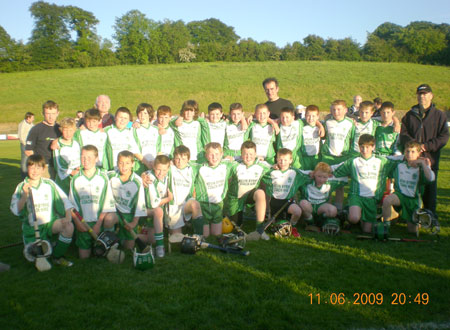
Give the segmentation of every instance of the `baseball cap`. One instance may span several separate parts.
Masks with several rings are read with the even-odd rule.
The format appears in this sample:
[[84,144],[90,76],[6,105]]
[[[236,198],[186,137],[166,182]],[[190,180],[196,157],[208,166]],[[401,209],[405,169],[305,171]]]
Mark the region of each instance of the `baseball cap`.
[[432,91],[431,87],[427,84],[421,84],[421,85],[417,87],[417,89],[416,94],[423,93],[427,93],[432,92]]

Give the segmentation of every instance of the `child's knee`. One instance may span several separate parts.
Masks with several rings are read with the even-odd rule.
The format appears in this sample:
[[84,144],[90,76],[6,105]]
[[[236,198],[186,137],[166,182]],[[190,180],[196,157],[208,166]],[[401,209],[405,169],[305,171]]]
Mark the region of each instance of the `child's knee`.
[[265,201],[266,197],[265,192],[261,189],[257,189],[259,190],[256,190],[253,196],[255,202],[258,202]]
[[300,204],[301,209],[305,212],[312,213],[312,207],[311,203],[306,200],[302,200],[301,199]]

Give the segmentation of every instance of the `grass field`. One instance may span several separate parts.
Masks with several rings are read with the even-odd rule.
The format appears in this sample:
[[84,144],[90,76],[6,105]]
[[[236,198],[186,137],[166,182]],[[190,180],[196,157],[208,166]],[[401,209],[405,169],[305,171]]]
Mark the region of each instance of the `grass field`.
[[134,112],[138,103],[147,102],[156,107],[163,104],[169,105],[177,113],[183,101],[189,99],[198,100],[202,111],[206,111],[208,103],[220,102],[226,110],[232,102],[242,102],[246,111],[253,111],[255,105],[267,101],[260,83],[269,76],[276,76],[280,83],[280,96],[289,99],[295,104],[316,104],[324,111],[334,99],[344,99],[351,105],[353,95],[361,94],[364,100],[371,99],[379,96],[394,103],[397,109],[407,110],[416,103],[415,88],[421,83],[427,82],[432,86],[435,96],[435,102],[440,109],[448,109],[450,105],[450,67],[395,63],[337,62],[304,62],[211,63],[136,66],[124,66],[11,73],[0,74],[0,114],[0,123],[17,123],[22,120],[25,112],[30,111],[39,114],[36,118],[37,122],[43,119],[40,115],[42,103],[50,99],[56,101],[60,106],[62,114],[73,116],[77,110],[85,110],[93,106],[96,95],[107,94],[111,96],[113,113],[119,106],[126,106]]
[[[449,259],[450,239],[450,148],[446,146],[441,159],[438,208],[442,229],[439,241],[428,243],[386,243],[356,240],[357,228],[352,229],[353,233],[333,237],[301,231],[302,239],[294,239],[248,242],[246,248],[252,252],[249,257],[226,255],[214,250],[205,250],[193,255],[181,255],[176,247],[172,253],[156,263],[154,269],[143,272],[133,269],[130,254],[122,265],[113,265],[102,259],[78,260],[75,247],[70,249],[68,257],[76,262],[71,269],[53,268],[50,272],[39,273],[22,257],[22,247],[0,248],[0,261],[9,263],[12,267],[11,271],[0,274],[0,329],[110,329],[156,328],[177,329],[207,329],[230,328],[288,329],[409,328],[450,328],[450,264]],[[9,212],[10,198],[19,179],[19,146],[17,141],[0,141],[0,192],[1,246],[20,241],[20,221]],[[399,224],[392,227],[392,237],[407,237],[405,225]],[[370,304],[376,294],[384,299],[381,304]],[[422,231],[421,238],[435,240],[434,236]],[[429,298],[418,303],[417,294],[422,298]],[[254,224],[246,223],[247,229]]]

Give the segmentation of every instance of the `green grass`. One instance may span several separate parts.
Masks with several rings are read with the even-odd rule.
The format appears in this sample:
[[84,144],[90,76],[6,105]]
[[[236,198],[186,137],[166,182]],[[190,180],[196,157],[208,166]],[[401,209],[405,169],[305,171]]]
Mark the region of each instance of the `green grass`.
[[211,63],[135,66],[124,66],[11,73],[0,74],[0,114],[0,123],[18,123],[27,110],[39,114],[35,120],[40,121],[41,106],[49,98],[59,103],[62,115],[74,115],[77,110],[85,110],[93,106],[96,96],[100,94],[109,94],[112,100],[112,112],[120,106],[126,106],[134,112],[138,103],[147,102],[157,107],[162,104],[169,105],[176,113],[184,100],[193,99],[198,101],[202,111],[206,111],[208,103],[220,102],[226,110],[232,102],[242,102],[246,111],[253,111],[255,105],[267,101],[260,83],[267,77],[272,76],[278,77],[280,84],[280,96],[289,99],[295,104],[316,104],[323,110],[328,109],[330,103],[336,99],[345,99],[350,105],[355,94],[361,94],[364,100],[372,99],[378,96],[395,103],[397,109],[407,110],[416,103],[415,88],[421,83],[427,82],[432,86],[435,96],[435,101],[439,108],[448,110],[450,97],[450,67],[395,63],[339,62],[304,62]]
[[[0,329],[105,328],[174,328],[178,329],[253,328],[272,329],[295,328],[321,329],[402,326],[421,323],[420,328],[431,328],[430,321],[439,324],[442,328],[450,326],[450,272],[448,252],[450,247],[450,146],[443,150],[439,180],[438,210],[442,227],[440,238],[436,243],[386,243],[356,240],[355,235],[359,230],[355,228],[354,233],[333,237],[301,231],[302,239],[294,239],[248,242],[246,248],[252,252],[249,257],[222,254],[215,250],[203,250],[194,255],[181,255],[175,247],[172,254],[157,262],[153,269],[143,272],[133,269],[130,254],[122,265],[113,265],[102,259],[77,260],[75,247],[70,249],[68,257],[76,262],[72,269],[53,268],[50,272],[39,273],[22,257],[22,247],[0,249],[0,260],[12,265],[10,272],[0,274]],[[21,241],[19,220],[9,212],[10,198],[19,179],[19,146],[17,141],[0,142],[0,191],[4,197],[0,199],[0,216],[2,227],[0,234],[0,245]],[[405,305],[391,305],[392,293],[404,293],[413,297],[418,293],[428,293],[430,300],[427,305],[416,305],[410,298]],[[380,305],[353,305],[355,293],[382,293],[385,301]],[[333,293],[344,293],[348,299],[344,305],[332,305],[328,298]],[[409,237],[404,225],[398,224],[392,227],[392,237]],[[421,239],[435,239],[424,230],[421,234]],[[317,304],[316,293],[321,295],[321,305]],[[310,294],[314,295],[314,303],[310,303]],[[248,230],[253,223],[246,223]]]

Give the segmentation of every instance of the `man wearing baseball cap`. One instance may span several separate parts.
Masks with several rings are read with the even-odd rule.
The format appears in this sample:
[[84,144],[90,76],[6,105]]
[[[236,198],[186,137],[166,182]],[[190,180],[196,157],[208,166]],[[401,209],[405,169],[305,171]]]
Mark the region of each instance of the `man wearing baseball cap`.
[[449,139],[449,132],[446,115],[442,111],[438,110],[432,102],[434,96],[431,87],[427,84],[422,84],[417,87],[416,93],[418,104],[413,106],[405,115],[402,119],[400,138],[400,142],[403,147],[409,140],[415,140],[421,144],[422,152],[422,157],[428,157],[431,161],[431,167],[436,177],[436,180],[425,186],[423,197],[424,208],[429,209],[437,217],[436,211],[437,195],[437,178],[439,166],[440,151],[447,143]]

